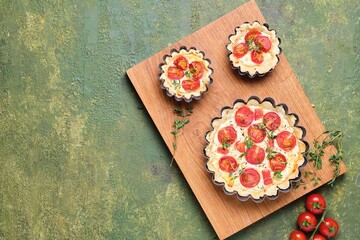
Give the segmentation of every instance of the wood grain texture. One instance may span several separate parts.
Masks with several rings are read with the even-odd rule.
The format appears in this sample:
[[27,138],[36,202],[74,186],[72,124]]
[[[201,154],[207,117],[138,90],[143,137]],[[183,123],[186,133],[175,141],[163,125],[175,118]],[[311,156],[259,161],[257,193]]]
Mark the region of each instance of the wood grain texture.
[[[246,21],[250,22],[257,20],[264,24],[265,20],[255,1],[251,1],[229,13],[126,71],[131,81],[170,151],[172,151],[173,135],[171,134],[172,126],[175,116],[172,112],[173,107],[179,104],[167,96],[161,88],[158,78],[159,70],[158,65],[163,61],[162,57],[173,48],[177,49],[181,46],[194,47],[205,52],[205,56],[211,60],[211,66],[214,70],[213,78],[214,82],[207,93],[200,100],[187,104],[194,107],[194,112],[190,118],[190,122],[180,134],[177,143],[178,147],[175,157],[177,163],[187,181],[220,239],[228,237],[307,193],[331,180],[333,173],[330,164],[324,162],[323,169],[316,174],[323,180],[316,186],[309,185],[306,189],[302,188],[294,189],[287,193],[283,193],[274,201],[266,200],[259,204],[250,201],[244,202],[239,201],[235,196],[226,196],[220,187],[216,186],[212,183],[211,176],[205,169],[206,159],[201,155],[206,143],[203,135],[211,129],[210,122],[212,118],[220,115],[220,109],[225,106],[231,106],[236,99],[241,98],[246,100],[251,96],[255,95],[262,99],[266,97],[272,97],[277,103],[285,103],[288,107],[290,113],[295,113],[300,117],[299,125],[305,127],[307,131],[306,141],[311,145],[314,139],[325,130],[322,124],[284,55],[280,55],[280,62],[273,72],[260,79],[249,79],[245,77],[241,77],[232,69],[227,57],[227,52],[225,46],[228,42],[228,36],[234,33],[234,28]],[[325,159],[336,150],[330,149],[326,152]],[[341,168],[341,174],[347,170],[342,163]],[[304,170],[311,170],[314,166],[308,165]]]

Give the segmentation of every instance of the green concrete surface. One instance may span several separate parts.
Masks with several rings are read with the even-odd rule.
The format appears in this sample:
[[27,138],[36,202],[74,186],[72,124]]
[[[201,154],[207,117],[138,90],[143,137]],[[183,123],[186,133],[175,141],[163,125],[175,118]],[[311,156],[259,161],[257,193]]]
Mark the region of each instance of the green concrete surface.
[[[0,0],[0,239],[216,239],[216,235],[176,163],[170,168],[171,155],[128,78],[125,73],[127,69],[246,2],[245,0],[224,1],[214,0],[203,1],[147,0],[42,0]],[[258,4],[270,26],[278,31],[285,54],[327,130],[343,130],[345,159],[349,171],[337,181],[334,187],[324,186],[317,190],[327,198],[329,207],[328,215],[338,220],[342,231],[336,239],[360,239],[360,146],[360,78],[360,3],[356,0],[257,0]],[[294,229],[297,216],[304,208],[304,197],[234,235],[229,239],[287,239],[288,234]]]

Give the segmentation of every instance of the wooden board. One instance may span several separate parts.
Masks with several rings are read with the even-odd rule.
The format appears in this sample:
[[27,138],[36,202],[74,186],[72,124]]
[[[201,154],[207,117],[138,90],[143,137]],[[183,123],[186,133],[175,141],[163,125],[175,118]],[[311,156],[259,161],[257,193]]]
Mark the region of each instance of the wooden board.
[[[144,104],[170,151],[173,152],[172,145],[174,138],[171,133],[173,122],[176,117],[172,112],[174,106],[179,104],[167,96],[161,88],[158,78],[159,70],[158,65],[163,61],[162,57],[170,52],[172,48],[178,48],[183,45],[189,47],[193,46],[205,52],[205,56],[211,60],[211,66],[214,70],[214,82],[209,91],[200,100],[187,104],[194,107],[194,113],[190,117],[190,122],[180,134],[177,143],[178,147],[175,157],[177,163],[187,181],[220,239],[226,238],[284,206],[332,179],[333,173],[330,164],[324,163],[323,169],[317,174],[322,180],[317,186],[309,185],[306,190],[303,188],[293,189],[288,193],[281,193],[278,199],[274,201],[266,200],[259,204],[250,201],[244,202],[239,201],[235,196],[226,196],[221,187],[215,186],[212,182],[210,174],[205,171],[205,165],[206,159],[201,155],[205,144],[204,134],[210,129],[210,122],[212,118],[220,115],[220,109],[224,106],[232,106],[235,99],[241,98],[246,100],[253,95],[263,98],[270,96],[278,103],[285,103],[289,108],[289,112],[297,113],[300,119],[299,125],[305,127],[307,131],[306,139],[311,144],[315,138],[323,132],[324,128],[320,120],[283,54],[280,58],[280,62],[272,73],[260,79],[248,79],[240,76],[231,67],[226,57],[227,53],[225,46],[228,42],[228,36],[234,33],[235,27],[246,21],[250,22],[257,20],[264,24],[265,20],[255,1],[250,1],[158,53],[127,70],[127,74]],[[331,149],[326,153],[325,158],[329,157],[335,150]],[[341,174],[346,171],[345,165],[341,164]],[[311,170],[312,164],[307,166],[305,170]]]

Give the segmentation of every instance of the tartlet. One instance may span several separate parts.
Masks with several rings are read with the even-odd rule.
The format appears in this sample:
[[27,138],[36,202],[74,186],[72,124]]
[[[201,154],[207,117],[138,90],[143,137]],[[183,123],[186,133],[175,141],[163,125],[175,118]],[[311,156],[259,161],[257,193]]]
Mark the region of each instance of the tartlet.
[[179,50],[173,49],[171,50],[170,55],[165,55],[163,58],[164,62],[159,65],[160,70],[159,79],[161,82],[161,88],[164,89],[169,97],[173,97],[178,101],[183,101],[189,102],[193,99],[199,100],[202,94],[208,91],[208,87],[212,84],[213,81],[211,77],[213,70],[210,66],[211,61],[205,57],[205,53],[196,49],[197,48],[191,47],[188,51],[186,47],[182,46]]
[[237,70],[240,75],[246,75],[251,78],[258,76],[261,77],[267,73],[272,71],[279,62],[279,56],[282,51],[279,45],[280,45],[281,41],[275,30],[270,30],[269,25],[265,23],[261,25],[257,20],[252,23],[245,22],[240,26],[235,28],[235,34],[230,35],[229,38],[230,42],[226,46],[229,53],[228,58],[233,68]]
[[306,132],[304,128],[298,125],[298,116],[293,113],[289,114],[287,106],[283,104],[275,105],[273,98],[266,98],[262,101],[258,98],[253,96],[246,101],[237,98],[232,107],[224,107],[221,111],[221,116],[212,119],[211,124],[212,130],[206,133],[205,137],[207,144],[203,152],[207,160],[206,167],[209,172],[213,174],[213,182],[218,185],[222,185],[225,193],[229,195],[236,194],[238,199],[243,200],[251,199],[259,203],[266,197],[273,200],[278,197],[279,191],[286,192],[291,189],[291,183],[300,180],[301,176],[300,168],[304,167],[307,163],[306,156],[309,146],[304,139]]

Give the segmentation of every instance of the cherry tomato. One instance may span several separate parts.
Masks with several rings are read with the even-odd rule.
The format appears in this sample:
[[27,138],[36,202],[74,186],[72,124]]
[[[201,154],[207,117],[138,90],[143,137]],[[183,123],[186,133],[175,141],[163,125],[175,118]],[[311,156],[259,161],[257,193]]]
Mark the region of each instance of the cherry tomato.
[[313,240],[327,240],[327,238],[320,234],[315,234],[312,239]]
[[331,218],[324,218],[324,221],[320,224],[319,228],[319,232],[326,237],[333,237],[337,235],[339,230],[339,226],[337,222],[333,219]]
[[194,91],[198,89],[199,89],[200,85],[200,81],[198,80],[190,79],[186,79],[188,80],[183,80],[182,82],[182,86],[185,91]]
[[243,171],[240,176],[240,182],[244,187],[249,188],[255,187],[259,182],[260,181],[260,177],[259,173],[254,169],[252,168],[248,168],[244,170]]
[[280,116],[276,113],[274,112],[269,112],[264,115],[264,117],[263,122],[268,130],[273,131],[277,129],[280,126],[281,122]]
[[218,139],[221,144],[232,144],[236,141],[237,135],[236,130],[231,126],[227,126],[220,129],[220,131],[218,133]]
[[270,170],[266,169],[267,170],[262,170],[262,174],[264,183],[266,185],[272,184],[273,180],[272,182],[271,174]]
[[254,112],[252,112],[250,108],[244,106],[238,109],[235,114],[235,120],[237,124],[241,127],[246,127],[250,125],[254,118]]
[[255,44],[258,46],[259,46],[259,50],[262,52],[269,52],[269,51],[271,48],[272,44],[270,40],[267,36],[257,36],[254,40]]
[[262,116],[263,118],[263,110],[260,108],[256,108],[254,112],[254,119],[257,120],[261,118]]
[[256,146],[258,145],[253,145],[246,153],[245,158],[248,163],[256,165],[256,164],[260,164],[264,161],[265,157],[265,152],[263,148]]
[[269,139],[267,143],[267,148],[271,150],[274,148],[274,139]]
[[306,200],[305,204],[308,211],[316,215],[321,214],[323,213],[326,208],[326,203],[325,199],[322,195],[315,193],[310,195],[309,195]]
[[265,129],[261,129],[257,124],[252,124],[248,129],[248,133],[250,137],[251,140],[256,143],[260,143],[261,142],[265,139],[266,135],[266,131]]
[[245,146],[246,148],[245,142],[242,142],[238,141],[237,143],[236,141],[235,147],[238,151],[242,153],[245,152]]
[[261,35],[261,32],[256,30],[250,30],[250,31],[246,33],[245,38],[244,38],[246,42],[251,41],[255,40],[253,39],[255,38],[260,35]]
[[196,80],[197,80],[201,79],[204,73],[204,67],[202,63],[197,61],[195,61],[189,64],[190,73],[192,74],[192,78]]
[[299,230],[295,230],[291,232],[289,238],[289,240],[307,240],[307,239],[306,235],[301,231]]
[[254,49],[251,53],[251,59],[254,63],[259,64],[260,64],[264,61],[264,57],[262,53],[260,52],[254,51]]
[[176,58],[174,62],[174,65],[178,68],[184,70],[186,70],[188,66],[188,62],[186,58],[184,56],[180,56]]
[[219,167],[222,171],[230,173],[230,172],[234,172],[237,169],[238,165],[238,164],[234,158],[230,156],[224,156],[220,158],[219,163]]
[[178,80],[184,77],[184,71],[174,66],[170,66],[168,69],[168,74],[167,72],[168,77],[172,80]]
[[229,151],[229,149],[227,148],[224,149],[223,147],[218,147],[217,150],[218,153],[226,155]]
[[234,56],[238,58],[241,58],[248,52],[248,48],[245,42],[241,43],[240,43],[234,46],[233,52]]
[[270,162],[270,166],[271,170],[275,172],[279,171],[283,171],[285,168],[287,164],[287,162],[286,158],[283,154],[279,153],[277,153],[274,158],[269,159]]
[[279,133],[276,138],[276,141],[279,147],[285,151],[289,151],[293,149],[294,148],[296,144],[296,140],[295,136],[291,133],[287,131],[283,131]]
[[309,212],[304,212],[300,214],[297,219],[297,223],[300,229],[305,232],[310,232],[314,230],[317,224],[317,221],[316,216]]

